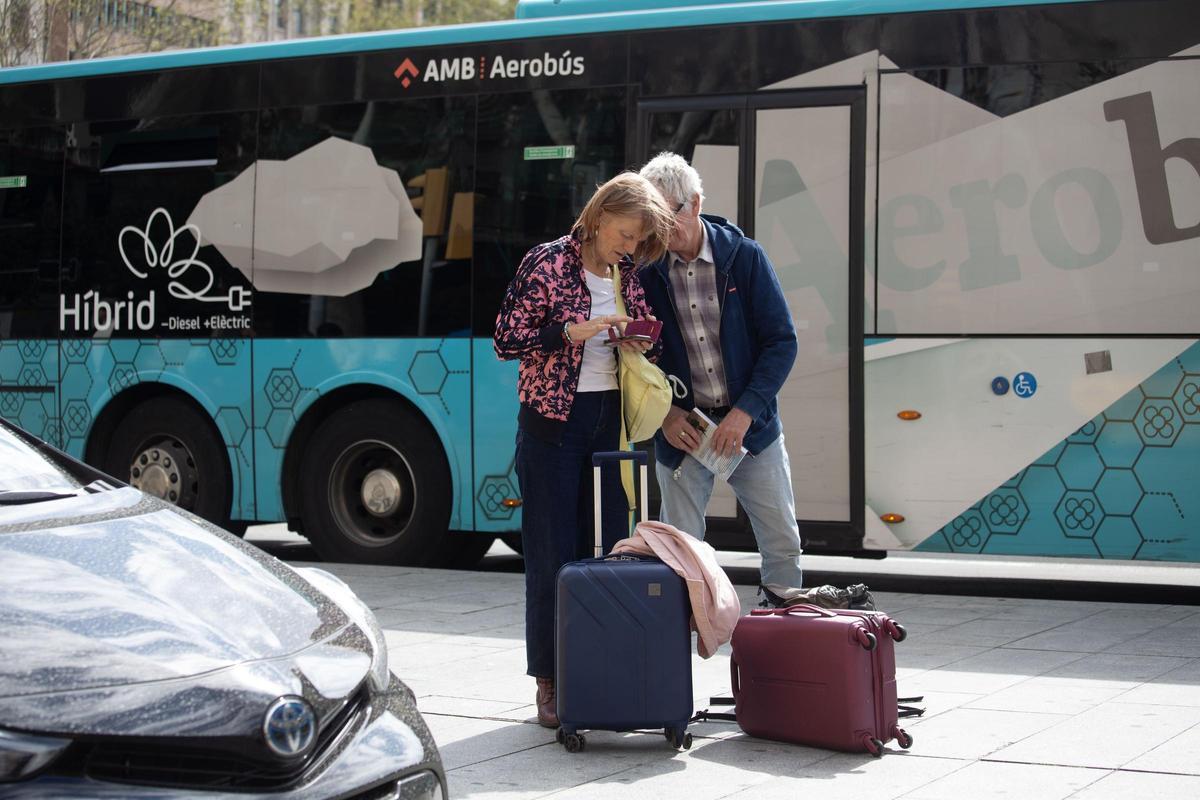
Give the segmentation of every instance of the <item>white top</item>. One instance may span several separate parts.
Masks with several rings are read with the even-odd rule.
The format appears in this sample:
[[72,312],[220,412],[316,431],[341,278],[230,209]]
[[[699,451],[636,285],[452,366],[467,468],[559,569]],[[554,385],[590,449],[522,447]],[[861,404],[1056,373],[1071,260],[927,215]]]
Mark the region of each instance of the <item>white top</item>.
[[[618,389],[616,354],[613,347],[604,343],[608,337],[606,332],[602,332],[585,341],[577,392],[588,392],[605,391]],[[587,286],[591,295],[591,319],[617,314],[615,294],[612,280],[594,275],[591,271],[584,270]]]

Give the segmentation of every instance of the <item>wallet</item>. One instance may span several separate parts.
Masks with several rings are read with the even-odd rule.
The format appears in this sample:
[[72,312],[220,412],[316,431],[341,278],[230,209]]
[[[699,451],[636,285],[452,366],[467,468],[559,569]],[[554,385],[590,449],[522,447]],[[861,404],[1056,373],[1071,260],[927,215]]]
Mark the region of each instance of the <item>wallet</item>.
[[609,328],[607,344],[617,344],[636,341],[649,342],[656,342],[661,334],[662,322],[657,320],[640,319],[631,321],[626,324],[624,334],[620,334],[615,326]]

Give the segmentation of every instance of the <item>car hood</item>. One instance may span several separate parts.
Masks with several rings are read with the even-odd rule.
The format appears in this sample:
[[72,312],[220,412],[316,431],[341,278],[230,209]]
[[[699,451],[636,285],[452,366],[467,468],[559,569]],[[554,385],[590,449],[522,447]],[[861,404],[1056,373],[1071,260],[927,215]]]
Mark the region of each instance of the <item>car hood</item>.
[[344,611],[290,567],[233,537],[130,488],[46,504],[46,513],[31,518],[32,505],[20,508],[25,518],[0,518],[0,726],[38,730],[133,732],[127,714],[141,714],[136,732],[147,734],[150,708],[170,708],[171,733],[245,729],[238,704],[253,708],[251,716],[260,720],[263,704],[285,693],[342,699],[361,682],[370,665],[370,645]]

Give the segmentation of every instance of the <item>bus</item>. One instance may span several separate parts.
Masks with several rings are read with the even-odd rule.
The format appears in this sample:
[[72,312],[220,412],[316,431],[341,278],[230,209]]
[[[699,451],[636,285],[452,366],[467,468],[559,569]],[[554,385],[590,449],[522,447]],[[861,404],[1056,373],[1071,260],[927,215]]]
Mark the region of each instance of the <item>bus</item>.
[[[691,160],[705,180],[704,212],[728,218],[765,246],[793,312],[800,354],[780,399],[805,551],[872,556],[893,550],[1200,562],[1200,12],[1195,0],[523,0],[511,21],[162,53],[0,70],[0,415],[116,476],[235,530],[251,522],[285,521],[329,560],[422,564],[470,563],[498,536],[519,544],[520,492],[513,470],[517,369],[496,359],[490,338],[502,292],[528,248],[564,234],[597,184],[668,149]],[[725,489],[711,501],[709,541],[721,548],[753,546],[743,514]]]

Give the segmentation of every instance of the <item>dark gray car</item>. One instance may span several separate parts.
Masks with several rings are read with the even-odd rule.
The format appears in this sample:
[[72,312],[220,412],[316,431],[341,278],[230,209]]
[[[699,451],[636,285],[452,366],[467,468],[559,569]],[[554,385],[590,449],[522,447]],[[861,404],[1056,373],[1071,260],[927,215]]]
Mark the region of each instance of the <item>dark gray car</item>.
[[372,613],[342,581],[324,571],[291,567],[199,519],[97,472],[0,422],[0,797],[124,798],[128,797],[443,798],[446,782],[437,749],[407,687],[389,672],[384,638]]

